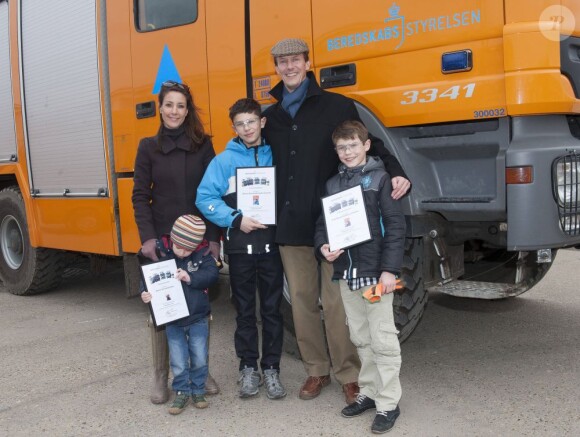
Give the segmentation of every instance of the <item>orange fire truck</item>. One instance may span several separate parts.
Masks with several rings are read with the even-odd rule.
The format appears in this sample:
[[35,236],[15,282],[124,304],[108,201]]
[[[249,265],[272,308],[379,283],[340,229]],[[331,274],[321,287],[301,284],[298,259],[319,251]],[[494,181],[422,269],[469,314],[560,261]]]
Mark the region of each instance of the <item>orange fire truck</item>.
[[125,257],[128,272],[134,269],[132,254],[140,247],[130,198],[135,154],[139,138],[155,134],[159,123],[156,96],[163,81],[171,79],[189,83],[218,152],[232,134],[226,110],[238,97],[253,96],[265,105],[273,103],[267,91],[278,82],[268,50],[280,38],[299,37],[309,42],[312,68],[322,87],[353,98],[364,122],[402,163],[414,185],[410,194],[402,201],[409,225],[403,278],[408,288],[396,296],[395,311],[402,338],[408,336],[421,318],[429,289],[464,297],[508,298],[526,291],[543,277],[559,248],[580,245],[578,170],[580,142],[580,23],[579,0],[439,0],[424,2],[405,0],[363,0],[359,2],[328,0],[296,0],[289,2],[262,0],[0,0],[0,280],[11,293],[26,295],[48,290],[61,280],[66,252]]

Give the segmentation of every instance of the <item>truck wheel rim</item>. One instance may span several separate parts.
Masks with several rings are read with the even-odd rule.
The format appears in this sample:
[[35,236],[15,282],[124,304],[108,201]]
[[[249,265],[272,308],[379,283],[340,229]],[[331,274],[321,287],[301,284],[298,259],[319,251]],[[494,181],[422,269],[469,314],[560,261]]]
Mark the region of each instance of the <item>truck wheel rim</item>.
[[5,261],[10,268],[16,270],[22,265],[23,259],[23,254],[24,242],[21,228],[17,220],[12,216],[9,215],[4,217],[0,226],[1,246],[2,254]]

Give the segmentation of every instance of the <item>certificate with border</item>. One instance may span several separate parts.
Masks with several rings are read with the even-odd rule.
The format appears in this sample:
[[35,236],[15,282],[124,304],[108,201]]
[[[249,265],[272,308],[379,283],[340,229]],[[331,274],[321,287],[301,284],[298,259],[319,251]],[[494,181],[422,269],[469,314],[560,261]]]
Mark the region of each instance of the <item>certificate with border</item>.
[[322,198],[322,203],[323,211],[330,250],[345,249],[370,240],[372,239],[361,186],[357,186],[344,190],[333,195]]
[[185,317],[189,316],[189,312],[182,284],[180,280],[176,279],[176,275],[177,267],[174,259],[170,259],[141,266],[142,278],[147,289],[152,296],[150,307],[154,322],[157,327]]
[[274,166],[265,166],[263,167],[238,167],[236,170],[236,184],[237,206],[244,216],[250,217],[260,222],[265,225],[276,225],[276,174]]

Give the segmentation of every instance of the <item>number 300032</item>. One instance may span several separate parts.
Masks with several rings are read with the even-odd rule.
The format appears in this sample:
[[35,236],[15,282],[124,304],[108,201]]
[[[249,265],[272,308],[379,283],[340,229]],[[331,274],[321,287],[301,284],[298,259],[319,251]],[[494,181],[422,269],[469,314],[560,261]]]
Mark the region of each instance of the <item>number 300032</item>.
[[495,109],[481,110],[477,110],[473,112],[473,114],[474,118],[478,118],[497,117],[504,116],[505,114],[505,109],[503,108],[493,108]]

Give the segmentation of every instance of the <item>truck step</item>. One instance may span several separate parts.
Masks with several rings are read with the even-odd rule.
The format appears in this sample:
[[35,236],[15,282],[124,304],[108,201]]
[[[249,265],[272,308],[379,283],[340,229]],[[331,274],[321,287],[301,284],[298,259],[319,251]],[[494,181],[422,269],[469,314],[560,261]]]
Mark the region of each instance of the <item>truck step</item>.
[[459,297],[483,299],[502,299],[515,296],[521,293],[520,287],[516,284],[475,281],[461,280],[457,280],[444,284],[431,287],[427,290],[431,292],[435,291]]

